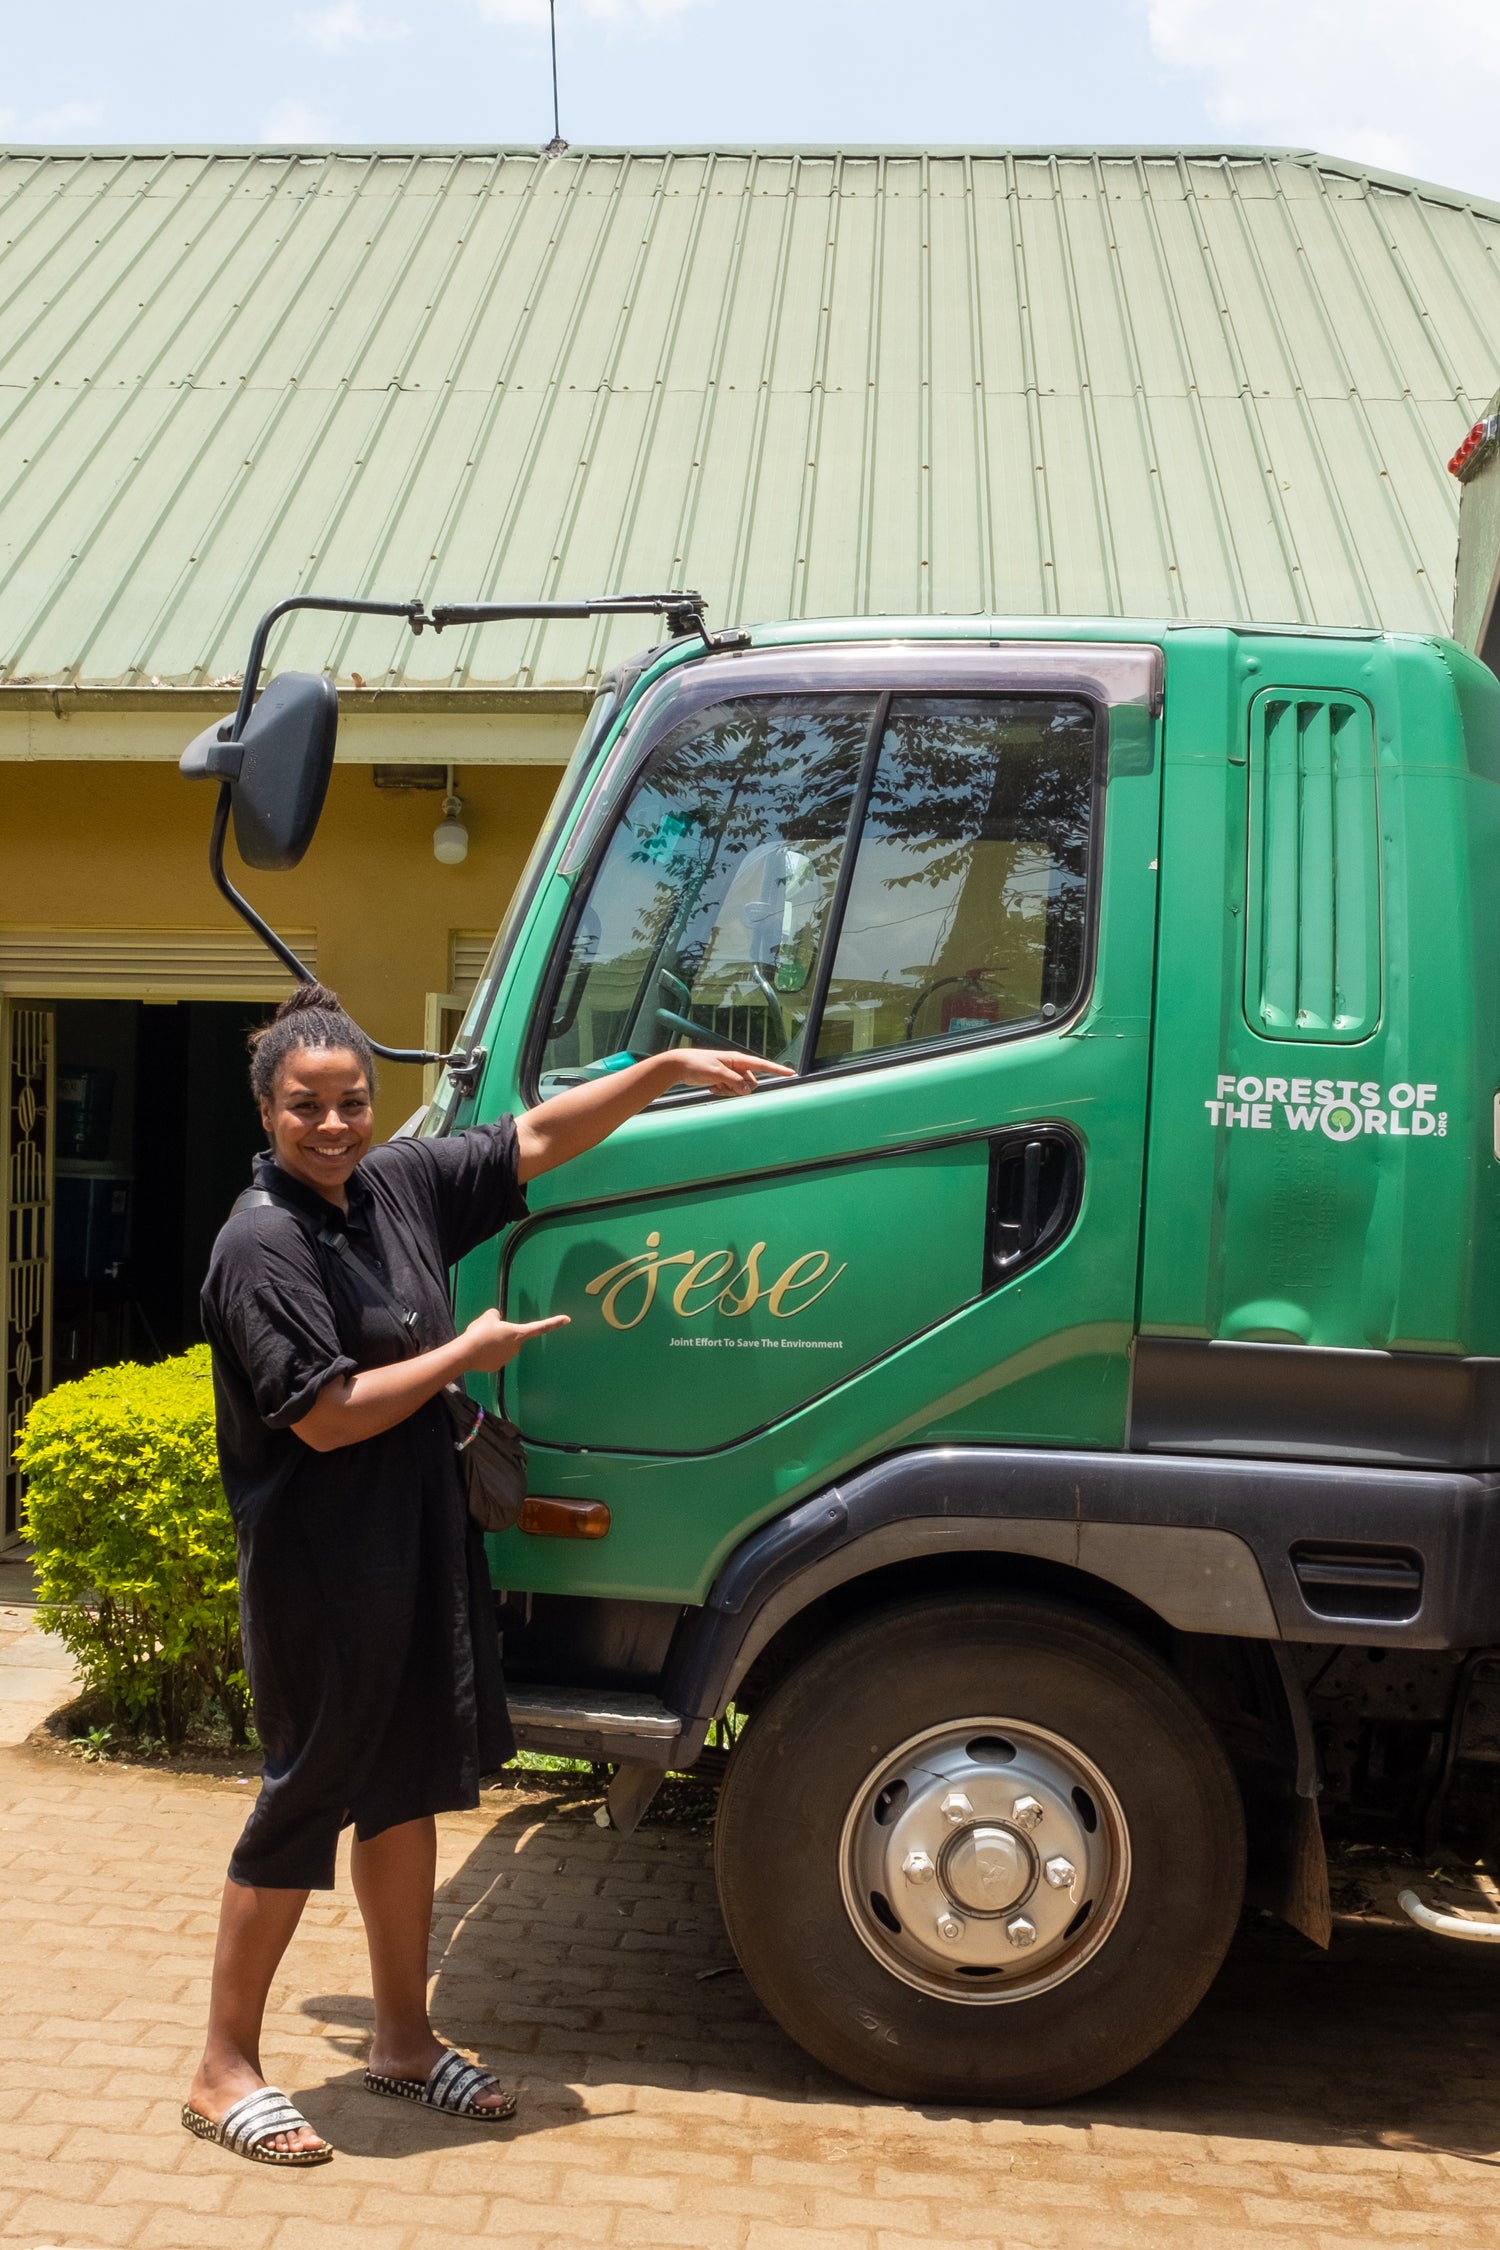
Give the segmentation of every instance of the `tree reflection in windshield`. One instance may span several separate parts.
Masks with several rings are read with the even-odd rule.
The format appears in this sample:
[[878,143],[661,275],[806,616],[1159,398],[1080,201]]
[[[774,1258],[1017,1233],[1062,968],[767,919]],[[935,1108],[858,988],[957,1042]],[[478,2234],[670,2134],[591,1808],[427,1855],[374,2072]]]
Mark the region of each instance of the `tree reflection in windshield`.
[[[549,1028],[541,1082],[544,1093],[599,1068],[686,1042],[715,1042],[801,1063],[847,830],[878,701],[873,694],[730,699],[681,721],[654,750],[611,839],[577,926]],[[1041,1018],[1070,1004],[1082,973],[1094,742],[1094,712],[1080,699],[1034,696],[894,697],[884,726],[817,1042],[816,1062]]]
[[751,697],[711,707],[681,722],[655,750],[611,842],[589,898],[593,927],[580,923],[547,1044],[542,1087],[565,1083],[605,1059],[650,1053],[698,1038],[796,1062],[860,766],[876,708],[875,696]]
[[818,1064],[911,1041],[999,1027],[1062,1011],[1077,991],[1083,958],[1094,743],[1093,710],[1081,700],[1034,697],[913,697],[894,699],[882,742],[818,1041]]

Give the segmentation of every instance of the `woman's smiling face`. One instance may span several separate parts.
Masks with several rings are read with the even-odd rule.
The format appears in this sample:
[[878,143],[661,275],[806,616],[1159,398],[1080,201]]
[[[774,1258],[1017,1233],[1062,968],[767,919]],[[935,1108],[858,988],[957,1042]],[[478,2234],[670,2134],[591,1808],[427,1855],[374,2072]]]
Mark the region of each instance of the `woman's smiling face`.
[[261,1118],[279,1168],[342,1207],[346,1181],[369,1147],[374,1133],[370,1082],[357,1056],[348,1048],[319,1049],[295,1048],[278,1065],[270,1097],[261,1101]]

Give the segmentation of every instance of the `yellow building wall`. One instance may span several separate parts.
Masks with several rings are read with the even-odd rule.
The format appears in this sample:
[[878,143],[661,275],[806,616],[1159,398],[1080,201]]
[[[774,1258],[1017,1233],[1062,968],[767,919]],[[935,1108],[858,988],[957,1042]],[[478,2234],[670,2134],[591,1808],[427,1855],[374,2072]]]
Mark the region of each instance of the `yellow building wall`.
[[[504,910],[560,778],[558,765],[470,767],[459,772],[470,844],[467,860],[453,868],[435,861],[431,839],[443,805],[439,794],[376,789],[369,766],[336,766],[318,835],[301,867],[285,875],[250,875],[228,854],[231,877],[272,924],[316,930],[318,971],[366,1030],[389,1045],[421,1045],[424,996],[448,989],[450,931],[494,929]],[[0,923],[17,928],[201,929],[240,926],[212,886],[206,859],[214,792],[160,763],[34,761],[0,766]],[[377,1106],[377,1132],[392,1132],[423,1099],[418,1068],[384,1064]]]

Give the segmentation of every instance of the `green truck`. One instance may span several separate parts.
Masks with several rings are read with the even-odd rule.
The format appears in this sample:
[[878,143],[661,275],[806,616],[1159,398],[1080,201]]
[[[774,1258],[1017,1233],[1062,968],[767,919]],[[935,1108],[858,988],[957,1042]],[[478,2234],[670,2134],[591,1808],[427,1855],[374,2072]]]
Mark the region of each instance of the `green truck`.
[[[605,681],[419,1131],[441,1135],[678,1042],[731,1045],[796,1068],[739,1103],[678,1094],[532,1189],[530,1216],[457,1270],[456,1310],[572,1316],[506,1372],[503,1403],[526,1437],[532,1498],[490,1558],[522,1743],[607,1764],[612,1823],[632,1827],[669,1770],[721,1770],[715,1862],[727,1930],[754,1991],[805,2050],[866,2089],[913,2100],[1050,2102],[1096,2087],[1148,2056],[1195,2007],[1222,1961],[1246,1892],[1324,1943],[1331,1923],[1322,1826],[1486,1849],[1500,1716],[1500,681],[1472,652],[1430,636],[1109,620],[859,619],[712,633],[693,595],[558,605],[362,605],[427,626],[634,608],[666,615],[670,636]],[[301,967],[223,872],[227,824],[252,868],[294,865],[317,824],[338,712],[330,680],[282,673],[256,698],[272,625],[261,626],[236,715],[192,745],[183,769],[220,782],[213,866],[222,890],[295,970]],[[1411,1901],[1430,1928],[1498,1934]]]

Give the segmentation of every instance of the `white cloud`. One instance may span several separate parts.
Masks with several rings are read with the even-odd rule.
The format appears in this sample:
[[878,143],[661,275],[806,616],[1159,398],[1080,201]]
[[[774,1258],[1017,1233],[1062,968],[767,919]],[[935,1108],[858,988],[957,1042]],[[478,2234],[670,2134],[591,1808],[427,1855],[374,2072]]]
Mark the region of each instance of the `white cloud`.
[[24,144],[47,144],[90,138],[103,120],[106,108],[102,101],[68,100],[24,115],[12,107],[0,109],[0,133]]
[[324,144],[336,137],[336,122],[331,115],[298,98],[286,98],[275,104],[263,120],[260,136],[262,143],[279,145]]
[[411,26],[405,22],[371,13],[361,0],[335,0],[333,4],[314,14],[296,18],[296,28],[299,36],[324,53],[339,54],[358,46],[389,43],[410,37]]
[[1500,138],[1494,126],[1500,97],[1500,21],[1459,0],[1216,0],[1144,0],[1152,52],[1171,71],[1200,79],[1208,117],[1227,140],[1313,148],[1478,193],[1500,196]]
[[[705,4],[705,0],[561,0],[559,32],[564,35],[581,18],[590,24],[621,32],[663,30],[696,7]],[[497,26],[547,32],[549,21],[548,0],[473,0],[480,19]]]

